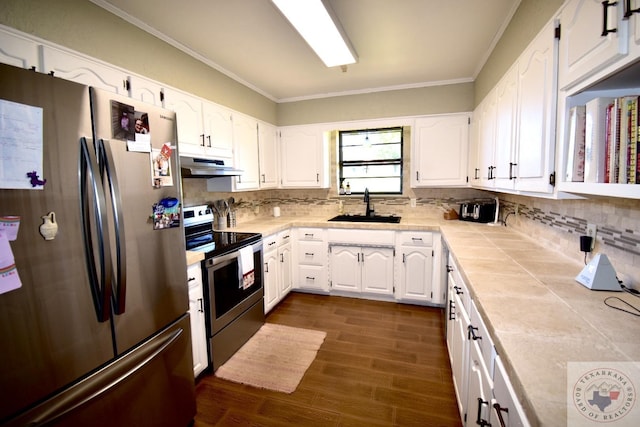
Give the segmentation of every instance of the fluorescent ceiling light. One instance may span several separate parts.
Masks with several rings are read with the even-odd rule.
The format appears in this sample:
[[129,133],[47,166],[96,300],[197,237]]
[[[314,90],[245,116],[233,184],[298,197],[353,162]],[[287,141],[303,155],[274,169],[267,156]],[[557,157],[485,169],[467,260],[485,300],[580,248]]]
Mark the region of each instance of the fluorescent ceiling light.
[[321,59],[327,67],[331,67],[355,63],[358,59],[341,27],[338,20],[334,18],[330,6],[322,0],[271,0],[290,22]]

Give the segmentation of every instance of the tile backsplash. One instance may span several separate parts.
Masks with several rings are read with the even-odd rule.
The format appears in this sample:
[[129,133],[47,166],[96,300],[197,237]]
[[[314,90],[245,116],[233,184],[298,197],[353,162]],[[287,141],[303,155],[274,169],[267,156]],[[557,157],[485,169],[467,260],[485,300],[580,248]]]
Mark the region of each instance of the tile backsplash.
[[[597,230],[594,253],[605,253],[610,260],[620,279],[628,286],[639,289],[640,285],[640,200],[600,197],[583,200],[557,200],[493,193],[480,190],[461,188],[405,190],[406,196],[373,198],[375,211],[380,214],[442,218],[442,213],[451,208],[458,210],[461,202],[477,198],[500,197],[500,219],[506,219],[507,226],[536,240],[541,246],[558,251],[574,260],[583,261],[584,255],[579,249],[579,236],[585,234],[587,224],[596,224]],[[239,224],[263,216],[271,216],[273,207],[279,206],[282,215],[310,216],[328,216],[338,213],[339,201],[342,200],[344,213],[364,213],[364,203],[360,196],[338,197],[333,189],[273,190],[232,193],[212,193],[206,191],[206,179],[184,179],[183,184],[185,205],[205,204],[217,199],[234,197],[237,220]],[[410,206],[410,198],[416,198],[416,208]],[[518,212],[515,216],[516,205]]]

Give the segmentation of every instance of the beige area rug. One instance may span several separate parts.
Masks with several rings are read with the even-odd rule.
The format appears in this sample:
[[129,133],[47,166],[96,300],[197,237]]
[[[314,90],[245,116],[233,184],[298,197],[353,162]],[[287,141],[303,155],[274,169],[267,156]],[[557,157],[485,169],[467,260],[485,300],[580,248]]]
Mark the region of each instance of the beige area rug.
[[228,361],[215,371],[215,376],[235,382],[286,393],[292,393],[301,381],[304,374],[315,358],[318,351],[326,336],[326,332],[265,323],[244,346],[239,349]]

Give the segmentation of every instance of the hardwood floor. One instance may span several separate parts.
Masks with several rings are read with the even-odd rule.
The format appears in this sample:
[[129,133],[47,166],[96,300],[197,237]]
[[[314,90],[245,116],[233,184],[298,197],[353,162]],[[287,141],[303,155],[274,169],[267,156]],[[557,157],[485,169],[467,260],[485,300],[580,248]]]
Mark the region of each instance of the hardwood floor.
[[461,426],[451,376],[451,372],[444,337],[444,319],[441,309],[332,296],[313,295],[293,292],[267,316],[267,322],[326,331],[327,336],[316,358],[308,370],[295,392],[288,394],[259,389],[222,380],[210,374],[201,378],[196,386],[197,410],[194,427],[229,426],[443,426]]

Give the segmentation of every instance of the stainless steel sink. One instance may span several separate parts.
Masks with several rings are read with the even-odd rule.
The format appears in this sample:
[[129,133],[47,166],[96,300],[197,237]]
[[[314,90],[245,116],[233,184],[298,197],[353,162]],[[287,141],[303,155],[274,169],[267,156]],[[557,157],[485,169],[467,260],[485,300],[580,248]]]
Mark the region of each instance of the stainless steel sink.
[[385,223],[399,223],[402,217],[391,215],[392,216],[374,215],[370,216],[355,214],[344,214],[333,217],[327,221],[336,222],[340,221],[345,222],[362,222]]

